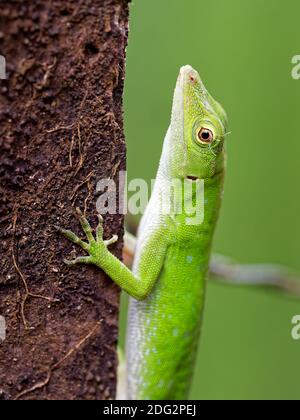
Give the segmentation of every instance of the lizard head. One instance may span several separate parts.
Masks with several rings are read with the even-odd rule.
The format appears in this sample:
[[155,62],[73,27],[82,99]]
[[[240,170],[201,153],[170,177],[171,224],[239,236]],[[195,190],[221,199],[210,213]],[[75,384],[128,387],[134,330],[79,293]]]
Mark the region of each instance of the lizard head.
[[180,69],[175,91],[173,104],[171,124],[170,128],[171,132],[173,157],[177,162],[176,166],[178,170],[177,176],[184,178],[193,179],[201,178],[202,179],[209,178],[222,171],[224,164],[224,137],[226,133],[227,123],[226,113],[218,102],[213,99],[206,89],[197,72],[190,66],[185,66]]

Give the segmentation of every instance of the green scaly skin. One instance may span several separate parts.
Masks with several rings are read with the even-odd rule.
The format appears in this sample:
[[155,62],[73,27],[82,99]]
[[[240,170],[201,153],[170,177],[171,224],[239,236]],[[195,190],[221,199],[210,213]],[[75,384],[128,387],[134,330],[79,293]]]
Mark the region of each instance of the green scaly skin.
[[[220,105],[209,95],[196,71],[189,66],[185,66],[180,71],[174,95],[171,123],[165,141],[153,193],[140,225],[137,242],[137,248],[132,271],[110,253],[107,247],[118,239],[115,235],[110,241],[103,241],[102,219],[100,215],[95,239],[88,221],[79,213],[80,220],[88,240],[88,244],[82,241],[70,231],[59,229],[66,237],[83,248],[89,255],[67,263],[71,265],[82,263],[94,264],[106,272],[112,280],[131,296],[127,330],[127,399],[186,399],[190,389],[203,311],[206,278],[208,272],[213,235],[218,217],[222,194],[225,162],[224,139],[227,123],[226,114]],[[179,214],[174,210],[181,204],[182,194],[177,191],[172,198],[171,210],[169,214],[155,211],[166,193],[165,182],[175,178],[182,183],[187,182],[196,184],[198,179],[204,180],[205,213],[203,224],[191,225],[187,223],[188,214],[184,213]],[[208,142],[201,139],[201,128],[212,135]],[[196,198],[195,187],[190,198],[194,204]]]

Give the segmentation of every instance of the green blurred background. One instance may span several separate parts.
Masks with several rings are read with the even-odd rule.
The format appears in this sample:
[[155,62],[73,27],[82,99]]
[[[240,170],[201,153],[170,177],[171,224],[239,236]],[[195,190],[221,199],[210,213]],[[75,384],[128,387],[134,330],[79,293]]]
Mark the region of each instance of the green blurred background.
[[[214,244],[214,251],[233,257],[242,262],[269,262],[283,264],[300,271],[299,249],[300,239],[299,157],[300,153],[299,111],[300,107],[300,82],[291,77],[292,57],[300,53],[299,34],[300,0],[226,0],[136,0],[132,3],[125,98],[125,112],[129,179],[142,177],[148,181],[155,176],[163,140],[170,118],[171,101],[179,67],[189,63],[197,69],[211,94],[222,103],[228,114],[232,133],[227,139],[228,161],[225,196]],[[300,342],[291,339],[291,318],[300,312],[300,302],[269,291],[212,284],[209,283],[203,329],[191,397],[197,399],[300,399]]]

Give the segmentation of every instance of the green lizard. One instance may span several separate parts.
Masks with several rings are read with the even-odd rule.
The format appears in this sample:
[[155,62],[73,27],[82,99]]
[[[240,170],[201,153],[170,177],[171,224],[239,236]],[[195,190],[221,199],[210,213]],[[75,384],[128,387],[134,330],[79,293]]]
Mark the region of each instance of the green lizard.
[[[209,265],[212,241],[221,202],[225,165],[224,138],[226,134],[227,118],[223,109],[206,90],[197,72],[191,66],[184,66],[180,71],[174,95],[171,122],[165,140],[154,189],[139,228],[134,262],[132,272],[108,250],[108,246],[118,239],[114,236],[108,241],[103,240],[102,218],[99,214],[99,223],[95,239],[87,220],[80,213],[80,220],[89,242],[83,241],[70,231],[59,229],[63,234],[76,244],[80,245],[89,255],[67,262],[70,266],[78,263],[93,264],[104,270],[112,280],[131,296],[128,318],[126,360],[127,368],[127,399],[184,399],[188,397],[201,325],[205,291],[205,286]],[[194,224],[186,223],[189,216],[183,207],[182,213],[175,210],[182,207],[183,195],[178,191],[171,195],[166,188],[166,183],[178,179],[183,187],[190,183],[192,187],[201,179],[204,184],[204,223]],[[159,211],[162,198],[167,195],[172,201],[169,214]],[[191,189],[191,202],[196,203],[197,187]]]

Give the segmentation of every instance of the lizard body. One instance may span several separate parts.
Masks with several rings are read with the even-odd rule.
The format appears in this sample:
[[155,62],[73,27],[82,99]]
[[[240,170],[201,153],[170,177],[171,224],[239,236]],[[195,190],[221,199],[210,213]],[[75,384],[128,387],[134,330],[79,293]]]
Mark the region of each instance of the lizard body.
[[[127,399],[187,399],[191,382],[203,311],[206,278],[208,273],[212,241],[221,202],[225,164],[224,138],[227,124],[226,115],[221,106],[209,95],[196,71],[189,66],[185,66],[180,71],[174,94],[171,123],[166,136],[153,192],[139,228],[132,272],[106,248],[118,239],[114,237],[108,241],[103,241],[102,220],[100,215],[96,239],[92,235],[91,228],[86,219],[80,214],[81,223],[88,239],[88,243],[83,242],[71,232],[60,229],[63,234],[75,243],[79,244],[90,255],[68,262],[69,264],[86,263],[94,264],[101,268],[124,290],[131,296],[128,317],[126,354],[127,364]],[[204,218],[202,223],[188,224],[189,215],[182,205],[183,196],[182,192],[186,185],[191,184],[189,201],[197,205],[197,191],[200,179],[204,184]],[[161,210],[161,201],[167,196],[171,201],[170,211],[166,213]],[[172,194],[167,187],[174,179],[179,181]]]

